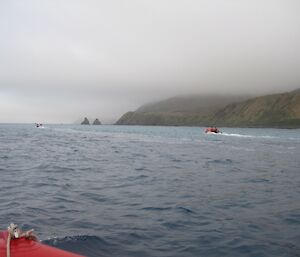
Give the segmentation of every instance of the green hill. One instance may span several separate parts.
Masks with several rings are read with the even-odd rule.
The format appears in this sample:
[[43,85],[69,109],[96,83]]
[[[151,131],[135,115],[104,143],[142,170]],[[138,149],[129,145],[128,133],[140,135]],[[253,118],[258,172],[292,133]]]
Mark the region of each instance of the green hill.
[[162,101],[145,105],[141,107],[134,112],[127,112],[117,121],[116,125],[163,125],[186,126],[207,126],[209,125],[222,126],[257,127],[300,127],[300,89],[287,93],[270,95],[252,98],[245,101],[246,97],[218,96],[195,96],[175,97]]
[[270,127],[300,127],[300,89],[288,93],[268,95],[254,98],[238,103],[231,104],[217,111],[210,120],[210,122],[219,126],[225,126]]
[[115,123],[118,125],[162,125],[185,126],[194,126],[205,125],[214,113],[223,107],[224,107],[230,103],[247,98],[244,96],[230,96],[212,95],[202,96],[196,95],[198,96],[180,96],[153,103],[147,104],[142,106],[135,111],[126,113]]

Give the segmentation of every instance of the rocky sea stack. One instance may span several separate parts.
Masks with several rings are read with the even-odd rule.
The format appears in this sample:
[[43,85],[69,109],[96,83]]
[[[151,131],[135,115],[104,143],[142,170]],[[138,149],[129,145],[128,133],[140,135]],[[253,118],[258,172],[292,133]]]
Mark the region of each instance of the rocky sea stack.
[[96,121],[93,122],[93,125],[101,125],[101,123],[98,118],[94,120]]
[[90,125],[90,123],[87,117],[85,117],[83,121],[82,120],[81,125]]

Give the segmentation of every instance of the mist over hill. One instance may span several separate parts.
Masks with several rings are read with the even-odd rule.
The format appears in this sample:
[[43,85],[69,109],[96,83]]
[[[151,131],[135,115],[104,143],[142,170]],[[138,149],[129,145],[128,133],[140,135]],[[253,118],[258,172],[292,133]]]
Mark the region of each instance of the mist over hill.
[[238,103],[233,103],[219,110],[212,115],[211,122],[220,126],[233,126],[266,127],[300,127],[300,89],[287,93],[268,95],[254,98]]
[[257,97],[241,96],[229,96],[215,95],[203,96],[199,95],[195,96],[178,96],[154,103],[147,104],[142,106],[135,111],[126,113],[115,123],[118,125],[154,125],[187,126],[208,126],[212,125],[219,126],[258,127],[300,127],[300,89],[286,93],[269,95]]
[[201,125],[208,122],[211,117],[211,115],[229,104],[247,99],[250,96],[241,96],[203,95],[187,95],[183,96],[178,96],[157,102],[147,104],[143,105],[133,112],[127,112],[115,123],[118,125],[153,125],[192,126]]

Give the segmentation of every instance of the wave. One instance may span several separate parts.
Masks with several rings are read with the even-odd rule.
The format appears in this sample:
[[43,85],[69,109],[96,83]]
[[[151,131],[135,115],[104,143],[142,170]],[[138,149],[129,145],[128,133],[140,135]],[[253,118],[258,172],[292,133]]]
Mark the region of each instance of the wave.
[[75,253],[90,257],[105,257],[111,255],[111,248],[112,244],[101,238],[97,236],[81,235],[75,236],[68,236],[61,238],[53,238],[47,239],[42,241],[44,244]]

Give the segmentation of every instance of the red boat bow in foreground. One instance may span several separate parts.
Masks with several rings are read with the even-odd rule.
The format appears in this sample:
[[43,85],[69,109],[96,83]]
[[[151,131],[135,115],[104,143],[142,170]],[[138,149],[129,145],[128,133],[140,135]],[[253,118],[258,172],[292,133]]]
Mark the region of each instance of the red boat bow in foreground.
[[[37,241],[31,240],[24,237],[16,238],[10,241],[10,257],[83,257],[83,256],[68,252],[45,245]],[[0,234],[0,257],[7,257],[7,249],[8,231],[2,231]]]

